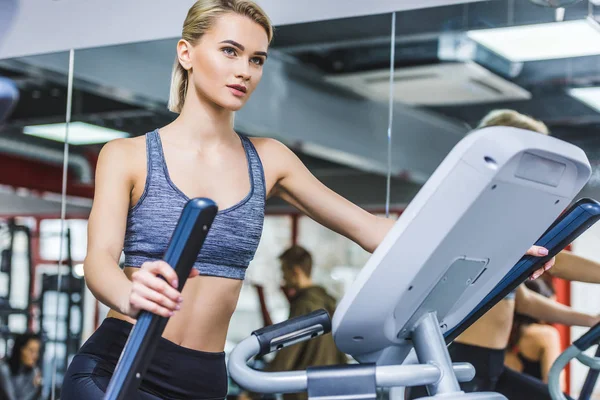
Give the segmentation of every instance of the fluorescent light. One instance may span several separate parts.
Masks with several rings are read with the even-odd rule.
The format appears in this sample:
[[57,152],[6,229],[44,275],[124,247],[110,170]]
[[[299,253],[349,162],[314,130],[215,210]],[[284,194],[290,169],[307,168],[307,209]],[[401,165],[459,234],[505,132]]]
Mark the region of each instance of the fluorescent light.
[[587,88],[582,88],[570,89],[568,92],[571,96],[584,103],[594,109],[600,112],[600,87],[589,87]]
[[[73,122],[69,124],[69,144],[77,145],[88,144],[104,143],[113,139],[126,137],[130,136],[127,133],[82,122]],[[66,123],[58,123],[54,124],[27,126],[24,129],[24,133],[30,135],[46,138],[46,139],[64,142],[66,133]]]
[[513,62],[556,59],[595,55],[600,54],[600,32],[587,20],[570,21],[550,23],[469,31],[467,34],[472,40]]

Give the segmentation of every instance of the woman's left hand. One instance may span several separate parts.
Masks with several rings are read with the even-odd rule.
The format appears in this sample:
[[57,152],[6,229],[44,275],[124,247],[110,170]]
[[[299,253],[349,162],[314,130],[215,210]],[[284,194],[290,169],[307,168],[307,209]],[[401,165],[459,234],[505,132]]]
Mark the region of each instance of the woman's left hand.
[[[555,262],[555,257],[551,258],[543,267],[535,271],[530,277],[531,281],[532,280],[539,278],[543,273],[547,271],[554,266]],[[541,257],[548,255],[548,251],[546,248],[538,246],[533,246],[525,253],[532,256]]]

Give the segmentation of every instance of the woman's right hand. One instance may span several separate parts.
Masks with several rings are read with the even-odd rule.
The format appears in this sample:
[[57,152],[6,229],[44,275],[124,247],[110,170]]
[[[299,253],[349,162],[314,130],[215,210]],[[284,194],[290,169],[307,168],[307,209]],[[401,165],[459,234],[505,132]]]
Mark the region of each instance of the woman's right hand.
[[[132,286],[125,312],[125,314],[136,319],[142,309],[163,317],[172,317],[176,311],[180,309],[183,298],[181,294],[178,290],[178,278],[173,268],[160,259],[159,261],[145,262],[137,271],[132,274]],[[198,275],[198,271],[193,268],[189,276],[191,278]]]

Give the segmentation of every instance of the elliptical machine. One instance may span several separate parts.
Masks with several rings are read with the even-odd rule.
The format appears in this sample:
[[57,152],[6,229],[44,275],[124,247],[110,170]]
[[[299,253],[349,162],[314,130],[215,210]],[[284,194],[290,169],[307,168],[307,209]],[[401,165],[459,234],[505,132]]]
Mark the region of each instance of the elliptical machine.
[[590,400],[600,372],[600,345],[597,350],[594,357],[590,357],[584,353],[587,349],[600,342],[600,323],[590,329],[563,352],[552,365],[549,375],[549,389],[553,400],[567,400],[560,387],[560,375],[563,369],[574,359],[589,367],[590,369],[580,393],[578,400]]
[[[430,398],[450,400],[506,400],[498,393],[463,393],[458,383],[471,380],[476,372],[469,363],[452,363],[447,348],[449,343],[502,298],[600,217],[600,205],[592,200],[582,200],[556,219],[589,179],[590,168],[583,150],[557,139],[514,128],[494,127],[474,132],[463,139],[445,159],[410,204],[369,260],[338,306],[332,321],[325,312],[317,312],[256,331],[236,347],[230,356],[228,366],[231,377],[242,387],[258,393],[289,393],[307,391],[310,399],[375,399],[379,387],[427,386]],[[339,349],[352,356],[359,364],[309,368],[305,371],[266,373],[253,370],[247,363],[251,358],[327,333],[331,330]],[[521,257],[533,243],[547,247],[551,253],[545,258]]]

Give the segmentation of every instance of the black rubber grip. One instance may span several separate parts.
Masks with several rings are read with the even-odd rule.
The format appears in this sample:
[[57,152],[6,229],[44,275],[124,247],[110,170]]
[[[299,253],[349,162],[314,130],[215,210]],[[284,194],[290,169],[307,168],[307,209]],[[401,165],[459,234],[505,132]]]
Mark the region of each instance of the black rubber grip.
[[572,343],[580,350],[584,351],[593,345],[597,344],[600,338],[600,323],[598,323],[587,331],[587,332],[578,339]]
[[283,322],[262,328],[253,332],[260,344],[260,353],[257,355],[264,355],[292,344],[311,339],[318,336],[331,332],[331,320],[327,310],[321,309],[308,314],[290,319]]
[[[169,318],[162,317],[145,311],[140,313],[136,323],[129,336],[106,392],[104,400],[122,400],[136,398],[135,392],[138,388],[150,362]],[[179,290],[182,289],[192,269],[218,210],[216,204],[209,199],[197,198],[189,201],[184,208],[163,259],[174,268],[177,274],[179,283]]]

